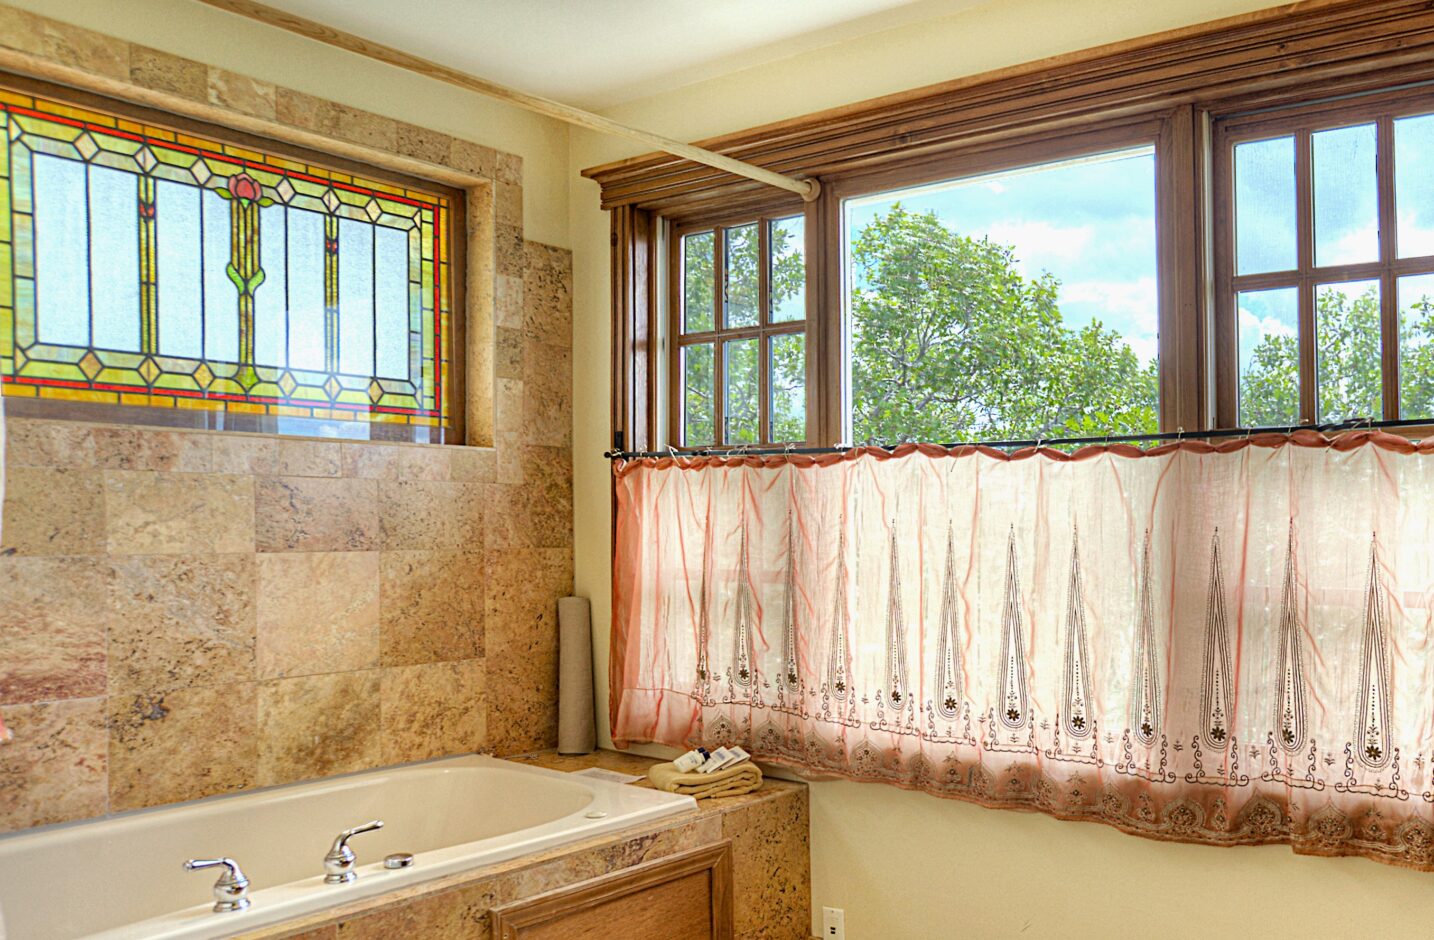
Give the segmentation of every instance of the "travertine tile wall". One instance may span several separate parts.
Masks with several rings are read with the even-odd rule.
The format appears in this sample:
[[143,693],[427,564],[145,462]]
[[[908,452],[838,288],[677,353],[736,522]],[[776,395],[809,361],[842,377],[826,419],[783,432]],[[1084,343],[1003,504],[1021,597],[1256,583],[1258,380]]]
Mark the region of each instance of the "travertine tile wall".
[[[469,335],[494,362],[493,448],[355,443],[13,418],[6,422],[8,476],[0,537],[0,706],[16,740],[0,750],[0,832],[448,754],[482,750],[505,754],[552,746],[556,737],[556,599],[572,591],[571,260],[569,252],[522,240],[521,159],[481,146],[1,6],[0,46],[135,86],[454,168],[491,183],[493,263],[470,272],[470,286],[493,297],[493,335]],[[470,232],[488,221],[470,214]]]

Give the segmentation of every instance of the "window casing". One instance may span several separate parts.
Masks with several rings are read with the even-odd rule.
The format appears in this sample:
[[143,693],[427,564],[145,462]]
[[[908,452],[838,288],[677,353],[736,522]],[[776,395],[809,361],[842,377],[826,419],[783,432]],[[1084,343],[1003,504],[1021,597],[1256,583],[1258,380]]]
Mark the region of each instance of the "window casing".
[[0,125],[6,132],[0,175],[5,201],[0,210],[0,375],[6,395],[63,402],[116,404],[177,412],[220,411],[241,418],[264,417],[271,429],[305,431],[337,421],[393,429],[377,435],[419,440],[461,438],[461,361],[455,337],[462,270],[463,195],[459,191],[117,102],[7,77],[0,89]]

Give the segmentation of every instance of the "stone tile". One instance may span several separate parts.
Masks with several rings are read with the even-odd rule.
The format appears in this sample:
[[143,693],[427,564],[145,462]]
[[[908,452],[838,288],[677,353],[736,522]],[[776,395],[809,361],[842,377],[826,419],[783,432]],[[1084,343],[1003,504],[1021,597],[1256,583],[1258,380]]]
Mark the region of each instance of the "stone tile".
[[404,480],[451,481],[452,471],[448,451],[453,445],[423,445],[415,444],[400,448],[398,479]]
[[520,226],[523,224],[523,212],[522,189],[521,185],[509,182],[498,182],[495,187],[495,218],[501,224]]
[[206,101],[208,97],[208,70],[204,64],[148,47],[133,45],[130,54],[130,80],[145,88],[177,94],[196,101]]
[[275,438],[252,434],[215,434],[212,440],[212,468],[214,472],[222,473],[258,475],[275,475],[279,473],[279,455],[280,441]]
[[258,737],[260,743],[259,784],[267,786],[361,770],[380,765],[382,758],[381,736],[380,675],[378,669],[363,671],[272,680],[260,683]]
[[[495,259],[496,274],[501,275],[515,276],[524,279],[526,288],[524,240],[521,227],[507,224],[497,224],[494,229]],[[500,318],[499,325],[508,325]]]
[[522,426],[528,443],[559,447],[571,447],[573,423],[573,406],[572,349],[531,341],[525,344],[523,375],[525,393],[523,401]]
[[569,551],[525,549],[488,552],[484,642],[489,681],[488,738],[496,754],[519,753],[556,745],[556,689],[558,660],[556,610],[558,598],[572,593],[572,563]]
[[757,940],[803,940],[809,936],[810,916],[810,869],[808,792],[802,788],[777,799],[755,802],[722,814],[723,837],[732,840],[733,872],[733,895],[739,901],[734,908],[734,935]]
[[484,692],[486,677],[482,659],[383,668],[381,684],[383,748],[383,763],[390,764],[479,751],[486,743],[486,730]]
[[517,184],[521,185],[523,178],[523,164],[522,157],[518,155],[499,151],[497,166],[496,179],[502,183]]
[[497,326],[521,330],[523,323],[524,285],[523,278],[520,271],[517,276],[509,275],[500,275],[496,278],[495,299],[495,321]]
[[276,477],[256,480],[256,545],[260,552],[317,551],[368,551],[378,547],[379,534],[378,485],[370,480]]
[[115,695],[108,700],[110,730],[109,753],[109,791],[111,812],[196,799],[255,786],[259,747],[254,731],[257,720],[257,685],[251,681],[223,685]]
[[278,444],[277,461],[277,475],[285,476],[339,477],[342,473],[342,445],[338,442],[299,440],[280,440]]
[[254,548],[255,494],[253,479],[247,476],[216,474],[191,474],[124,471],[104,471],[106,531],[107,546],[111,554],[180,554],[252,552]]
[[394,551],[382,553],[380,608],[382,663],[386,666],[412,665],[431,662],[470,659],[483,655],[483,553],[475,551]]
[[6,476],[3,522],[0,526],[0,554],[11,553],[26,555],[83,555],[103,552],[105,547],[105,501],[101,475],[97,472],[40,468],[9,467]]
[[524,370],[524,335],[520,329],[499,326],[496,331],[495,358],[495,377],[500,380],[505,379],[522,380]]
[[295,553],[257,555],[258,581],[256,660],[258,678],[267,679],[369,668],[379,664],[379,640],[380,558],[377,552]]
[[268,120],[274,119],[276,114],[276,89],[274,85],[216,67],[210,66],[207,71],[208,102],[236,111]]
[[487,746],[498,757],[557,746],[557,702],[555,693],[558,671],[557,644],[535,641],[531,651],[521,652],[511,646],[485,656],[488,677]]
[[104,699],[92,698],[12,706],[5,708],[5,720],[15,739],[0,749],[0,832],[99,816],[106,811],[107,738]]
[[175,556],[122,556],[115,559],[111,587],[113,617],[109,637],[110,694],[252,681],[255,677],[256,580],[254,555],[246,554]]
[[130,44],[122,40],[5,6],[0,6],[0,45],[39,55],[65,66],[75,67],[111,78],[129,80]]
[[76,422],[17,419],[6,420],[5,428],[6,436],[5,465],[9,467],[34,467],[82,469],[95,467],[95,447],[93,430],[90,426]]
[[110,620],[107,565],[97,559],[85,557],[0,557],[0,662],[0,705],[103,696],[106,690],[106,629]]
[[494,483],[484,486],[485,515],[484,536],[484,548],[489,549],[536,548],[533,529],[528,520],[525,494],[522,484]]
[[93,428],[95,464],[103,469],[208,473],[212,468],[212,439],[203,433],[166,431],[134,428],[102,426]]
[[390,118],[360,109],[344,105],[336,105],[337,109],[334,136],[383,151],[394,152],[397,148],[397,122]]
[[573,475],[571,455],[567,449],[530,446],[522,449],[524,483],[520,490],[523,500],[524,518],[531,531],[531,544],[540,548],[565,548],[573,545]]
[[572,341],[572,273],[570,252],[527,241],[525,245],[525,260],[523,298],[523,327],[529,338],[549,345],[571,347]]
[[371,442],[346,443],[342,444],[342,473],[344,477],[370,479],[398,479],[402,447]]
[[474,483],[491,481],[494,477],[496,466],[496,452],[492,447],[457,446],[446,448],[450,463],[450,476],[453,481]]
[[276,90],[276,116],[279,121],[293,126],[327,135],[333,135],[337,127],[339,106],[332,102],[280,86]]
[[490,940],[490,911],[492,907],[517,898],[511,893],[500,893],[500,879],[483,881],[425,895],[341,920],[337,925],[337,940],[392,940],[396,938],[423,938],[427,940]]
[[399,153],[413,158],[440,165],[447,162],[454,141],[447,134],[399,121],[396,125],[396,146]]
[[447,163],[455,169],[484,177],[493,178],[497,173],[498,154],[493,148],[456,138],[451,143]]
[[524,408],[525,388],[522,380],[512,379],[496,379],[495,384],[495,431],[500,432],[515,432],[526,439],[527,429],[524,424]]
[[380,520],[384,550],[473,549],[482,544],[482,525],[483,511],[481,486],[461,483],[400,480],[380,482]]

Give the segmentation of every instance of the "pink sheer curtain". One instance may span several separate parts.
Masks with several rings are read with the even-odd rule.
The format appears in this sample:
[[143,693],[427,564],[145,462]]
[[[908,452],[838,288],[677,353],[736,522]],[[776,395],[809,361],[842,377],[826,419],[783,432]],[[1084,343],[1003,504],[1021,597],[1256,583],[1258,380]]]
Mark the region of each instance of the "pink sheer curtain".
[[889,783],[971,801],[1106,823],[1150,837],[1226,845],[1287,842],[1304,854],[1360,854],[1398,865],[1434,869],[1434,705],[1430,615],[1433,584],[1434,448],[1385,434],[1356,431],[1332,440],[1303,431],[1223,443],[1184,442],[1144,452],[1122,445],[1065,453],[914,446],[841,455],[639,460],[615,467],[618,512],[611,674],[611,726],[617,743],[740,743],[760,758],[820,773]]

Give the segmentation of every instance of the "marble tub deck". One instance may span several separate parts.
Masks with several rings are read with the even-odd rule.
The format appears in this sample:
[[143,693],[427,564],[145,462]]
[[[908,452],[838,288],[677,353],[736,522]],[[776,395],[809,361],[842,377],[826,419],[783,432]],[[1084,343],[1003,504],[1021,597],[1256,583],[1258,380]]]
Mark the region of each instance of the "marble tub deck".
[[[242,935],[242,940],[379,940],[404,936],[429,940],[491,940],[490,910],[494,907],[729,838],[733,846],[734,934],[737,940],[807,940],[810,936],[810,882],[808,792],[804,784],[767,778],[759,791],[741,796],[699,801],[697,808],[659,821],[438,879],[395,892]],[[566,772],[592,767],[643,775],[655,759],[607,750],[575,757],[544,751],[504,758]],[[632,786],[650,786],[645,778]]]

